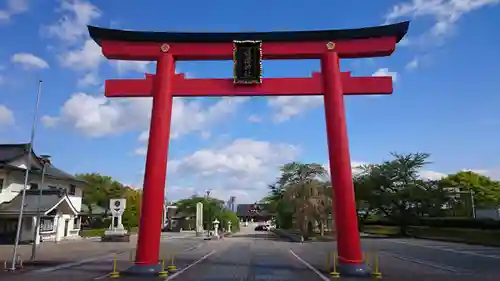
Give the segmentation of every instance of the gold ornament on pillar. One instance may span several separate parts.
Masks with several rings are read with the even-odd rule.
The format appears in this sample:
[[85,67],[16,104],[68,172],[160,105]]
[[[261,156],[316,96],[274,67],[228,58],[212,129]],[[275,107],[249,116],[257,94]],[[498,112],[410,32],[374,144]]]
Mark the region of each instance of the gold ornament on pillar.
[[334,50],[336,45],[334,44],[336,43],[334,43],[330,41],[330,43],[329,41],[326,45],[327,49],[331,51]]
[[167,53],[169,50],[170,46],[167,44],[162,44],[160,48],[160,49],[163,53]]

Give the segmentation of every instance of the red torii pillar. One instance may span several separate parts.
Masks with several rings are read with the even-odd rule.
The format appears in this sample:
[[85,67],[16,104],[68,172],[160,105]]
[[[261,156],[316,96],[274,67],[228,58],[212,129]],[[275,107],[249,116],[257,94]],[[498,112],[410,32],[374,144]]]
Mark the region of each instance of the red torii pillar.
[[[102,47],[103,53],[108,59],[157,61],[156,75],[146,75],[146,79],[106,80],[105,97],[153,97],[153,103],[145,174],[138,243],[135,266],[130,269],[130,273],[154,273],[159,271],[158,263],[162,215],[173,96],[254,96],[299,95],[324,95],[324,99],[330,168],[333,190],[335,221],[338,233],[339,270],[345,275],[369,275],[369,269],[363,262],[357,219],[345,116],[344,95],[392,94],[392,77],[351,77],[349,73],[340,73],[339,58],[358,58],[390,55],[395,49],[396,43],[406,34],[409,22],[392,25],[353,30],[331,31],[253,33],[223,33],[199,34],[161,33],[126,31],[89,27],[90,36]],[[258,85],[235,85],[232,79],[187,79],[181,74],[175,74],[175,60],[231,60],[233,55],[233,40],[263,40],[262,53],[264,59],[320,59],[322,73],[314,73],[310,78],[266,78]]]

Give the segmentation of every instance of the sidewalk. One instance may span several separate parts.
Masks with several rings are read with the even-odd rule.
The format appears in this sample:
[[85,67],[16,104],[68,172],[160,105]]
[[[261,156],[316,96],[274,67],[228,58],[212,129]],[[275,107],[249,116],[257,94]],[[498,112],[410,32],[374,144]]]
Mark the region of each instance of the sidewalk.
[[[41,243],[37,249],[37,259],[41,262],[61,263],[74,261],[111,253],[132,250],[135,246],[137,240],[132,238],[130,242],[103,243],[89,239],[84,239],[80,240],[70,240],[57,243],[49,242]],[[6,260],[10,262],[12,259],[13,249],[14,245],[0,245],[0,261],[2,262]],[[31,258],[32,245],[19,245],[17,253],[25,262]]]

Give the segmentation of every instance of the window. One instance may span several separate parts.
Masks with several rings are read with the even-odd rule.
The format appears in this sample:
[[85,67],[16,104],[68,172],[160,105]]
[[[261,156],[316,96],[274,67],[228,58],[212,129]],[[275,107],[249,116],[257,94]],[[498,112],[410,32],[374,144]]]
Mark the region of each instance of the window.
[[49,189],[55,190],[53,189],[57,189],[57,186],[49,186],[48,185]]
[[76,195],[76,186],[72,184],[70,184],[69,189],[69,195]]
[[31,189],[35,190],[39,188],[38,184],[36,183],[30,183],[30,185]]
[[3,189],[4,179],[2,178],[0,178],[0,191]]
[[50,232],[54,230],[54,219],[52,218],[41,218],[40,225],[40,232]]
[[75,217],[73,221],[73,229],[76,230],[80,229],[80,226],[81,222],[80,217]]

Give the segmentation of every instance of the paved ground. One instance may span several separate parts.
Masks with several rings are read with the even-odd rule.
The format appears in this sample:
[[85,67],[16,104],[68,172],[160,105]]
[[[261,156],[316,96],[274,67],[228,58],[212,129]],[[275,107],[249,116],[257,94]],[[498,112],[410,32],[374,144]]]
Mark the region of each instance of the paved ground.
[[[169,264],[171,255],[175,254],[174,262],[178,271],[163,280],[196,281],[227,281],[238,280],[261,281],[266,280],[285,281],[324,281],[329,279],[326,275],[326,256],[328,252],[335,251],[334,242],[293,243],[281,240],[267,233],[256,233],[249,227],[232,237],[217,241],[208,241],[193,237],[163,238],[160,256]],[[499,280],[500,272],[500,248],[494,248],[423,240],[405,239],[375,239],[367,238],[363,240],[364,249],[369,250],[369,257],[374,257],[376,253],[380,253],[380,268],[384,279],[392,281],[408,280],[423,281]],[[56,281],[84,281],[107,280],[107,275],[111,270],[113,257],[105,247],[115,247],[113,251],[119,252],[117,265],[119,271],[131,266],[127,250],[133,249],[135,244],[107,246],[115,243],[106,243],[92,242],[102,247],[102,254],[96,254],[93,259],[83,263],[74,261],[69,264],[60,264],[49,267],[33,268],[25,273],[8,273],[0,274],[0,279],[7,277],[15,281],[21,281],[34,279]],[[145,279],[122,276],[121,280],[133,281]],[[352,280],[347,277],[341,280]],[[69,241],[65,249],[70,247]],[[373,266],[373,259],[369,261]]]
[[410,260],[416,263],[424,264],[428,266],[455,274],[465,275],[495,275],[500,276],[500,248],[444,242],[416,239],[365,239],[364,244],[365,248],[380,251],[382,255],[389,256],[404,260]]
[[[380,269],[385,280],[451,280],[455,281],[462,280],[500,280],[500,266],[500,248],[466,245],[462,244],[413,239],[377,239],[364,238],[363,243],[363,249],[368,253],[370,266],[375,267],[373,258],[378,252],[380,259]],[[293,243],[291,250],[308,262],[323,271],[326,267],[326,254],[330,251],[335,251],[335,244],[323,242],[301,244]]]

